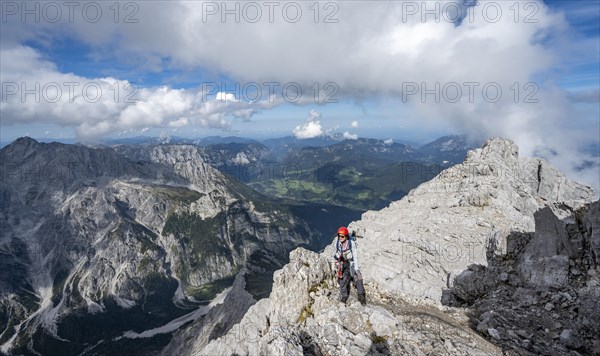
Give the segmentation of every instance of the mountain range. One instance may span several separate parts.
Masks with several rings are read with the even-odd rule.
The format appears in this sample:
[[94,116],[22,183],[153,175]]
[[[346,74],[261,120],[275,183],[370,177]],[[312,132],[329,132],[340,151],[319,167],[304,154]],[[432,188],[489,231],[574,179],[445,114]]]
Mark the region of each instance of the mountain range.
[[93,148],[55,143],[44,144],[24,137],[1,149],[2,177],[0,182],[2,271],[10,271],[0,280],[2,333],[0,337],[4,351],[23,352],[41,351],[64,354],[108,352],[117,345],[108,343],[129,330],[136,332],[159,326],[190,313],[212,300],[217,293],[229,286],[240,269],[248,269],[248,284],[258,298],[268,288],[273,271],[287,261],[288,252],[299,245],[319,250],[328,241],[330,232],[336,227],[335,219],[354,219],[358,212],[341,207],[306,204],[263,196],[212,167],[200,149],[194,146],[138,146],[122,154],[111,148]]
[[[590,188],[571,181],[542,159],[519,157],[518,147],[508,140],[493,139],[464,154],[464,161],[453,163],[469,146],[460,138],[448,137],[416,150],[404,144],[364,139],[295,148],[276,161],[272,149],[258,142],[195,144],[139,143],[97,147],[40,142],[23,137],[0,150],[0,351],[12,354],[311,354],[417,354],[421,353],[496,354],[510,349],[519,354],[593,352],[598,349],[598,299],[599,211]],[[356,232],[369,303],[363,308],[353,297],[348,305],[340,304],[328,260],[332,252],[332,232],[351,221],[348,227]],[[267,165],[285,167],[285,177],[259,178],[256,168]],[[326,189],[309,199],[295,194],[315,188],[300,185],[312,180]],[[288,194],[265,194],[252,188],[263,184],[262,190],[283,182]],[[390,192],[383,198],[359,194],[364,192]],[[366,211],[366,203],[384,207]],[[360,210],[354,206],[356,199],[364,201]],[[302,164],[311,162],[314,166],[303,170]]]

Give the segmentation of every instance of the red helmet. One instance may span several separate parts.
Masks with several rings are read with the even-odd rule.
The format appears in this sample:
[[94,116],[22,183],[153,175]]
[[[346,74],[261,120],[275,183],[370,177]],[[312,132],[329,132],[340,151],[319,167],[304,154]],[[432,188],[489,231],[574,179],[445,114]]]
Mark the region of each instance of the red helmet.
[[340,227],[337,232],[338,235],[342,234],[348,236],[349,234],[349,232],[347,228],[345,227]]

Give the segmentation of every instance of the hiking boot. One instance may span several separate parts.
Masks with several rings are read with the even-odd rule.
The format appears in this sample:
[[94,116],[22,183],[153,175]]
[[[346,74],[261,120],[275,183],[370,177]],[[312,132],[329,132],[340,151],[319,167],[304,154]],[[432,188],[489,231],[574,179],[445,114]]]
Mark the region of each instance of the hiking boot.
[[341,297],[340,300],[341,303],[346,304],[348,297]]
[[363,295],[358,295],[358,299],[361,304],[362,305],[366,305],[366,295],[362,294]]

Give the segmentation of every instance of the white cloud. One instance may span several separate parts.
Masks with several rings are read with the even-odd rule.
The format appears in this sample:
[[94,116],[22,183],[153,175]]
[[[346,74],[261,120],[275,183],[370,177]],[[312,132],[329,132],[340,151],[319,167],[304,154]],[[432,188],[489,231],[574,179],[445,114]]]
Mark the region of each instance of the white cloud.
[[293,131],[294,136],[299,139],[303,139],[314,138],[323,135],[324,133],[323,129],[319,120],[321,118],[321,114],[314,110],[309,110],[307,121],[303,124],[295,127]]
[[199,126],[209,128],[230,129],[232,119],[248,120],[258,112],[279,105],[277,101],[272,102],[265,100],[250,103],[238,102],[232,94],[224,93],[214,99],[209,99],[202,91],[191,89],[174,89],[167,86],[144,88],[135,88],[129,82],[109,77],[101,78],[87,78],[68,73],[61,73],[54,64],[43,59],[39,52],[28,46],[15,46],[1,49],[2,103],[2,125],[45,123],[52,123],[67,127],[74,127],[81,140],[96,140],[108,134],[119,133],[134,129],[141,130],[153,127],[170,127]]
[[319,121],[312,121],[296,127],[293,131],[295,137],[299,139],[303,139],[314,138],[322,135],[323,131],[321,125]]
[[308,122],[313,121],[320,120],[322,116],[322,114],[313,109],[311,109],[308,114],[307,121]]
[[389,145],[393,144],[394,143],[393,139],[389,138],[389,139],[384,140],[384,144]]
[[351,123],[351,127],[353,128],[357,128],[359,124],[358,125],[358,121],[354,121]]
[[344,139],[351,140],[356,140],[358,139],[358,135],[356,134],[352,134],[347,131],[345,131],[342,136],[343,136]]
[[233,102],[237,102],[237,101],[234,94],[232,93],[218,92],[216,95],[216,96],[215,100],[225,102],[229,102],[227,101]]
[[168,126],[178,128],[183,127],[189,125],[189,120],[186,118],[180,118],[180,119],[173,121],[169,122],[168,125]]

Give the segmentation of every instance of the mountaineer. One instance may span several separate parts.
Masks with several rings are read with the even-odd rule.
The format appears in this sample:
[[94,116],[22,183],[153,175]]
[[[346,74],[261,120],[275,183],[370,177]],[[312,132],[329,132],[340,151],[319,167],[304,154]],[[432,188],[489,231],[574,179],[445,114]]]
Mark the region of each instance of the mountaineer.
[[340,227],[337,233],[338,237],[336,243],[336,250],[333,257],[335,269],[337,276],[340,289],[340,301],[345,304],[349,296],[351,280],[354,284],[357,291],[358,299],[362,305],[366,305],[366,298],[362,275],[359,268],[356,242],[354,232],[351,239],[347,227]]

